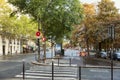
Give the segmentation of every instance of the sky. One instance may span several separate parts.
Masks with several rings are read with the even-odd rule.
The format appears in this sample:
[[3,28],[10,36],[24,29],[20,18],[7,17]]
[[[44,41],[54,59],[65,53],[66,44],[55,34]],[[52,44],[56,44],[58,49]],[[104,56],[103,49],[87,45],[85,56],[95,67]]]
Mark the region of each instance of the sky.
[[[95,3],[102,1],[100,0],[79,0],[83,3],[94,3],[97,4]],[[120,12],[120,0],[111,0],[115,2],[115,6],[119,9]]]

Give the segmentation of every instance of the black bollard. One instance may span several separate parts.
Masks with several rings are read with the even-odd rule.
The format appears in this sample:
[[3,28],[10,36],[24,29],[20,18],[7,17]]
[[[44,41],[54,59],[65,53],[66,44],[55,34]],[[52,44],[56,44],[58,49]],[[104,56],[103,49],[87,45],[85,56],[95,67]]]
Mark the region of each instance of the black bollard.
[[58,67],[59,65],[59,57],[58,59]]
[[81,80],[81,65],[79,68],[79,80]]
[[71,67],[71,58],[69,58],[69,64]]
[[23,80],[25,79],[25,61],[23,59]]
[[54,80],[54,62],[52,60],[52,80]]

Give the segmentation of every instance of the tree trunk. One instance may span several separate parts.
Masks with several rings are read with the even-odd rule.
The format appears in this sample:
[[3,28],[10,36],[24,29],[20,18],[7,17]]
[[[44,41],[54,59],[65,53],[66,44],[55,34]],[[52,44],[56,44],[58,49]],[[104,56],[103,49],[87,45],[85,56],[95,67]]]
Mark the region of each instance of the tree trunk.
[[88,57],[90,55],[89,50],[89,43],[87,38],[86,42],[87,48]]

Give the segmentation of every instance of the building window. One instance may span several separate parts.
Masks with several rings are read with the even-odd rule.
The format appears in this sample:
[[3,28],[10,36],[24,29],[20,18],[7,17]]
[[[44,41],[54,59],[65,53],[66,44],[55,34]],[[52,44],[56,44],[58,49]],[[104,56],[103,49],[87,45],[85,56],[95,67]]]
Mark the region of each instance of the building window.
[[19,39],[17,42],[17,45],[19,45]]
[[14,45],[15,43],[15,38],[14,40]]
[[5,38],[2,38],[2,43],[5,44],[6,43]]
[[9,43],[10,41],[10,44],[12,44],[12,40],[10,39]]

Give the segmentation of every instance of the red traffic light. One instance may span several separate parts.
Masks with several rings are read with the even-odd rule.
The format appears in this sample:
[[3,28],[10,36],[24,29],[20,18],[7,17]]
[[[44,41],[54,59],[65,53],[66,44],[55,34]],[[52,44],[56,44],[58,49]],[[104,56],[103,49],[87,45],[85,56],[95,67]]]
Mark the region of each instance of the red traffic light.
[[41,36],[40,35],[40,31],[37,31],[36,34],[37,37]]
[[45,36],[44,38],[43,36],[42,41],[45,42],[46,40]]

